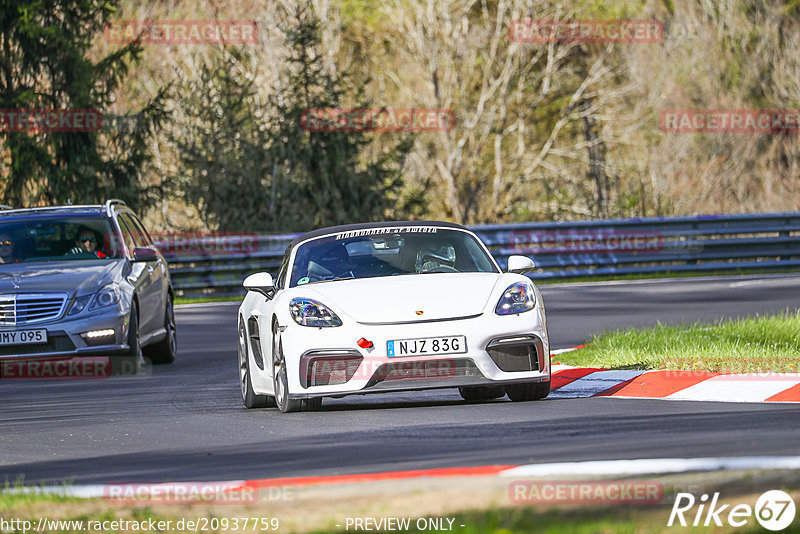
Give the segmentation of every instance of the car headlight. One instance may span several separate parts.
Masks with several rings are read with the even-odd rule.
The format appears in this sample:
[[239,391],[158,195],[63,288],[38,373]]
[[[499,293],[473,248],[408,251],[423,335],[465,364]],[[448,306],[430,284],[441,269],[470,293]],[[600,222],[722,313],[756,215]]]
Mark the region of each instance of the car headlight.
[[337,327],[342,325],[342,322],[336,314],[323,304],[312,299],[304,298],[295,298],[290,301],[289,307],[292,317],[296,323],[303,326],[318,327]]
[[496,305],[495,312],[499,315],[505,315],[516,314],[532,310],[535,306],[536,300],[533,287],[529,284],[525,282],[518,282],[511,285],[506,289]]
[[90,311],[110,306],[119,302],[120,298],[120,289],[117,283],[112,283],[105,286],[95,294],[95,296],[89,308]]
[[78,314],[82,312],[86,307],[91,299],[92,295],[88,295],[81,297],[77,298],[73,303],[67,316],[70,316]]

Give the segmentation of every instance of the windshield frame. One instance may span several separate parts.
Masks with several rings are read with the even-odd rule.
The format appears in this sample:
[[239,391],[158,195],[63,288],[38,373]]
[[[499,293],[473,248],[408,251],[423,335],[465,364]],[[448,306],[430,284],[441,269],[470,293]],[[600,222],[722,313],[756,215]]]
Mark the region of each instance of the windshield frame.
[[[422,226],[398,223],[392,226],[367,226],[351,230],[353,232],[363,232],[376,231],[376,235],[380,233],[390,233],[398,228],[436,228],[437,230],[462,232],[476,241],[480,249],[484,252],[490,263],[492,268],[491,274],[501,274],[502,272],[494,257],[480,238],[473,232],[465,228],[455,226],[432,224]],[[310,242],[331,237],[336,235],[349,233],[348,231],[335,230],[321,235],[314,235],[295,244],[291,251],[285,284],[287,289],[314,285],[324,282],[386,278],[382,276],[356,278],[341,278],[311,282],[307,284],[292,283],[297,253],[301,247]],[[436,273],[439,274],[480,274],[473,271],[461,273]],[[421,273],[405,273],[397,276],[417,275]],[[488,271],[482,274],[490,274]]]

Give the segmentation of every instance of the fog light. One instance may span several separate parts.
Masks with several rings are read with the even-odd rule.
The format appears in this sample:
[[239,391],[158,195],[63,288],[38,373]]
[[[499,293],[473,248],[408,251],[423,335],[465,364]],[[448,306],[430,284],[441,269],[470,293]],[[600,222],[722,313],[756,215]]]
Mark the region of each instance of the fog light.
[[372,348],[374,344],[370,341],[362,337],[357,341],[357,345],[362,348],[365,349]]
[[112,329],[105,329],[101,330],[91,331],[85,333],[86,338],[92,338],[105,337],[109,336],[114,335],[115,331]]
[[116,340],[116,333],[114,329],[101,329],[103,330],[98,330],[86,332],[81,335],[85,342],[90,346],[111,344]]

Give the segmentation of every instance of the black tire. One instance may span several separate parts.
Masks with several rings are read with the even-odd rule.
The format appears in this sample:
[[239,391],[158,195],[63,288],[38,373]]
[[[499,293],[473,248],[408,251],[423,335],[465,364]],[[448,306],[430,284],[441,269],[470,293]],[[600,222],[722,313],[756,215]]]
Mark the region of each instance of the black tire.
[[240,389],[244,406],[249,409],[259,408],[263,408],[268,406],[270,398],[266,395],[259,395],[254,393],[250,374],[249,359],[247,345],[247,334],[245,328],[244,323],[240,317],[239,324],[239,336],[238,351],[239,373]]
[[275,401],[278,408],[282,413],[288,413],[300,411],[304,408],[304,401],[290,398],[288,383],[288,374],[282,350],[282,343],[278,337],[277,347],[273,355],[273,381],[275,396]]
[[491,400],[503,397],[506,393],[504,387],[474,386],[469,387],[458,387],[461,396],[465,401],[472,402]]
[[172,295],[168,294],[166,303],[164,324],[167,334],[164,339],[154,344],[143,349],[146,356],[155,364],[165,364],[174,362],[177,354],[177,336],[174,313],[174,301]]
[[138,305],[134,299],[131,304],[128,332],[128,340],[129,349],[127,354],[119,356],[111,357],[111,370],[113,375],[136,375],[141,371],[144,364],[144,360],[142,350],[139,341],[138,314]]
[[542,382],[535,382],[510,385],[505,387],[505,390],[508,396],[512,401],[518,402],[522,402],[545,399],[549,394],[550,390],[550,380]]
[[304,411],[315,411],[319,410],[322,404],[322,398],[300,399],[291,399],[289,394],[288,377],[277,321],[273,321],[272,329],[273,337],[273,383],[275,395],[274,400],[275,404],[282,413],[286,413]]

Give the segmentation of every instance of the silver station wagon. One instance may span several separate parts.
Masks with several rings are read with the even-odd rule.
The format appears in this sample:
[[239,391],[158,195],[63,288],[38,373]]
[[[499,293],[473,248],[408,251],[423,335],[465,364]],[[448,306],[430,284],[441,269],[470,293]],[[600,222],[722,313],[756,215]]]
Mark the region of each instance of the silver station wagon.
[[138,373],[149,359],[154,363],[170,363],[176,358],[177,345],[173,304],[174,295],[167,262],[155,246],[139,218],[120,200],[110,200],[104,205],[66,206],[42,208],[0,210],[0,365],[7,379],[14,362],[33,361],[41,364],[80,357],[90,357],[105,362],[107,371],[114,374]]

